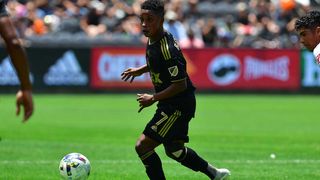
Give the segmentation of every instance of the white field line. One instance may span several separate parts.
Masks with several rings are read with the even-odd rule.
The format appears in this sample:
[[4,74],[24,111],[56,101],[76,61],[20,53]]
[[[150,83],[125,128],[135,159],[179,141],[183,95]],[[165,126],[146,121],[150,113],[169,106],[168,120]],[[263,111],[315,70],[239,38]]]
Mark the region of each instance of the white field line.
[[[216,163],[235,164],[320,164],[320,160],[311,160],[313,159],[305,160],[300,159],[286,160],[277,160],[274,159],[270,160],[218,160],[212,161]],[[55,164],[59,163],[59,160],[55,161],[56,160],[0,160],[0,165],[11,164]],[[138,160],[90,160],[91,163],[98,164],[135,164],[142,163]],[[172,160],[163,160],[162,163],[169,164],[178,163]]]

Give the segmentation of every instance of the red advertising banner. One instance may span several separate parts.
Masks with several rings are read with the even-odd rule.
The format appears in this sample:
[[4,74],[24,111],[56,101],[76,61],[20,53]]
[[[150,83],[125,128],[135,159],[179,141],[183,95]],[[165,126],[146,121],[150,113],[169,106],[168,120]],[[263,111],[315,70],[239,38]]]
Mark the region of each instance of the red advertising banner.
[[[292,90],[298,90],[300,86],[300,71],[299,50],[270,50],[240,49],[217,49],[207,48],[205,49],[185,49],[183,52],[188,63],[188,72],[197,89],[202,90]],[[91,69],[91,88],[153,88],[150,81],[149,74],[145,74],[140,77],[135,78],[134,84],[122,81],[120,76],[123,71],[130,67],[138,67],[145,64],[145,48],[139,48],[108,47],[104,48],[96,48],[92,49]]]
[[300,86],[300,64],[299,59],[300,55],[298,50],[274,50],[236,49],[196,49],[184,51],[185,56],[193,67],[195,67],[191,74],[191,78],[199,90],[200,89],[225,89],[230,90],[234,89],[245,90],[297,90]]
[[152,88],[152,84],[150,79],[149,74],[146,73],[134,79],[134,84],[127,82],[121,81],[121,73],[128,68],[137,67],[144,65],[146,63],[145,58],[145,51],[143,48],[139,48],[109,47],[103,48],[92,48],[91,67],[91,87],[97,89],[110,88],[114,88],[118,89],[121,88],[125,89],[129,88],[131,89],[146,88]]

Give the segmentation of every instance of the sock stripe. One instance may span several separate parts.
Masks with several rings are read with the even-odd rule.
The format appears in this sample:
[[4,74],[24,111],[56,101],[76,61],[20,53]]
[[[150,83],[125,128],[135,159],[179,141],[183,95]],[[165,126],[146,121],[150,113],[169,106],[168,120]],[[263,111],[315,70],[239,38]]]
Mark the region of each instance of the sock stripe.
[[140,158],[142,161],[146,159],[150,156],[156,151],[153,150],[151,151],[150,151],[141,156],[140,157]]

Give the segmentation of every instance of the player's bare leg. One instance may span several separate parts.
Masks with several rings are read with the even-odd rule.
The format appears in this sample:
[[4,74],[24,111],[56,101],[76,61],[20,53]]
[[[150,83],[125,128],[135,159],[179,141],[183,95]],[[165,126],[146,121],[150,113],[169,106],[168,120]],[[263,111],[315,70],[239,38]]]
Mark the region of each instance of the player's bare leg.
[[146,172],[150,180],[165,180],[165,176],[162,168],[162,164],[160,159],[158,155],[155,151],[155,148],[161,144],[148,137],[143,134],[142,134],[138,140],[135,147],[136,151],[144,165],[146,169]]

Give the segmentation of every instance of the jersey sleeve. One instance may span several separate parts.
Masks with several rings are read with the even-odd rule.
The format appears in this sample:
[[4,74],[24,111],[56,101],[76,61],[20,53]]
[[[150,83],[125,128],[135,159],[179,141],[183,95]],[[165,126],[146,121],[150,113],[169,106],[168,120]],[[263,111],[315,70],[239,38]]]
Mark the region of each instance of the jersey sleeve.
[[167,69],[170,76],[170,78],[171,82],[175,82],[180,81],[186,79],[187,75],[187,73],[185,69],[185,63],[184,65],[182,59],[179,59],[182,57],[175,57],[171,59],[171,61],[167,63]]
[[187,77],[187,74],[185,66],[186,66],[184,58],[178,46],[177,45],[173,45],[177,42],[172,43],[174,44],[172,45],[168,44],[167,39],[168,38],[163,38],[161,41],[161,49],[164,61],[164,63],[166,70],[165,70],[169,77],[171,82],[175,82],[183,80]]

